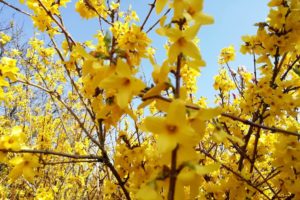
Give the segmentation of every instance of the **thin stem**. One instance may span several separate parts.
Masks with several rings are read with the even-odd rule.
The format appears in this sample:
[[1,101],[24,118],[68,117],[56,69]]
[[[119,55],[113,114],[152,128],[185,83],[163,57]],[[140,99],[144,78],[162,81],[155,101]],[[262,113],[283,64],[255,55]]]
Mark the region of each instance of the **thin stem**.
[[236,176],[253,188],[263,195],[264,197],[265,195],[266,199],[271,200],[269,196],[268,198],[268,195],[267,195],[259,188],[252,183],[251,180],[249,180],[244,177],[240,174],[226,165],[221,163],[215,158],[210,154],[205,151],[205,150],[198,148],[199,149],[195,149],[199,151],[216,162],[221,164],[222,167]]
[[[221,113],[221,116],[233,119],[234,120],[239,121],[245,124],[260,128],[262,129],[269,130],[274,133],[276,132],[281,133],[288,135],[292,135],[295,136],[300,137],[300,134],[296,132],[289,131],[274,127],[270,127],[259,124],[257,124],[251,121],[247,120],[231,115],[227,113]],[[142,98],[143,102],[144,101],[151,99],[159,99],[168,102],[172,102],[172,100],[158,95],[154,95],[156,96],[151,96],[146,98]],[[195,105],[188,104],[186,107],[187,108],[195,110],[200,110],[201,108]]]
[[100,13],[98,13],[98,12],[93,6],[90,2],[89,0],[84,0],[85,5],[88,7],[98,15],[98,17],[108,24],[108,25],[112,26],[114,25],[100,15]]
[[0,0],[0,3],[2,3],[15,10],[19,12],[28,16],[32,16],[32,15],[14,6],[10,4],[3,0]]
[[236,78],[236,74],[234,74],[234,73],[230,67],[227,61],[226,63],[226,67],[227,65],[228,71],[229,71],[235,85],[240,95],[244,98],[243,93],[240,88],[238,84],[238,82]]
[[251,121],[243,119],[240,118],[226,113],[222,113],[221,115],[225,117],[230,118],[234,120],[239,121],[245,124],[254,126],[262,129],[269,130],[272,132],[276,132],[283,133],[289,135],[291,135],[299,137],[300,135],[299,133],[294,132],[274,127],[270,127],[259,124],[257,124]]
[[67,161],[51,162],[43,162],[43,165],[55,165],[64,164],[68,164],[83,163],[95,163],[100,161],[96,160],[90,159],[92,160],[73,160]]
[[141,29],[142,31],[149,18],[154,8],[155,8],[156,0],[154,0],[152,4],[148,4],[150,5],[150,9],[145,19],[142,24]]
[[70,35],[62,24],[58,22],[52,14],[45,6],[40,0],[37,0],[44,10],[49,17],[59,26],[62,31],[63,32],[68,36],[74,46],[76,44],[74,40],[71,35]]
[[254,52],[252,52],[253,58],[253,62],[254,72],[255,84],[257,84],[257,79],[258,81],[257,76],[257,68],[256,61],[256,57]]
[[158,23],[159,25],[160,20],[165,16],[171,11],[170,7],[164,14],[164,15],[155,22],[146,32],[147,33],[149,33]]
[[293,61],[291,65],[290,64],[288,68],[282,76],[280,80],[283,81],[285,79],[289,72],[298,61],[300,61],[300,56],[297,56],[295,60],[294,59],[294,63]]
[[99,161],[97,162],[103,162],[103,158],[99,156],[93,155],[86,155],[68,154],[60,152],[56,152],[47,150],[36,150],[26,149],[16,150],[0,149],[1,152],[8,153],[8,152],[13,153],[26,153],[39,154],[52,155],[64,157],[75,159],[95,159]]
[[176,185],[177,175],[177,171],[176,167],[177,163],[177,156],[178,144],[175,149],[172,151],[171,160],[171,170],[169,174],[170,181],[169,185],[168,200],[173,200],[174,198]]

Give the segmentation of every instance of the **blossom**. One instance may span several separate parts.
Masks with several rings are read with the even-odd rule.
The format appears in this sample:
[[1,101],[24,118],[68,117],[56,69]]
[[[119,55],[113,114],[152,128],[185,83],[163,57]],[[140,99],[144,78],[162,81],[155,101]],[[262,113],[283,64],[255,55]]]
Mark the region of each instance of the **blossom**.
[[106,89],[113,89],[117,91],[116,93],[117,103],[121,108],[125,108],[129,102],[132,97],[139,94],[141,90],[145,88],[145,84],[139,79],[138,79],[133,76],[132,77],[132,72],[129,65],[124,62],[120,59],[119,59],[117,63],[116,69],[115,73],[110,76],[102,81],[101,80],[100,86],[101,88]]
[[33,179],[36,174],[34,170],[39,166],[39,161],[38,157],[32,154],[24,154],[24,156],[22,157],[16,157],[11,160],[10,161],[10,162],[14,167],[9,174],[9,176],[13,182],[15,180],[18,178],[23,175],[25,179],[29,180],[27,181],[33,182]]
[[184,55],[192,57],[192,58],[201,60],[201,57],[199,49],[193,41],[193,40],[197,34],[200,27],[200,25],[196,24],[184,30],[180,30],[177,28],[170,28],[164,27],[157,30],[157,34],[164,35],[168,37],[172,43],[170,47],[168,53],[170,62],[171,61],[175,61],[175,60],[180,53],[183,53]]
[[169,106],[168,111],[166,117],[147,117],[144,122],[147,130],[153,133],[158,135],[158,147],[162,152],[166,152],[171,151],[175,148],[177,144],[189,143],[189,139],[194,134],[193,130],[188,123],[186,116],[186,110],[183,101],[179,100],[174,100]]

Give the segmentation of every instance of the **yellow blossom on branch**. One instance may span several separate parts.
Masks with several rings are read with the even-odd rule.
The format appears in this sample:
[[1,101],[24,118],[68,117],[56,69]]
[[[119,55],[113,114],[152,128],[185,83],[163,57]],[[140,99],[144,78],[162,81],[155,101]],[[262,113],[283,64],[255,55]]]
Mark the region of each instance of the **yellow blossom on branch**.
[[138,79],[133,76],[133,72],[130,66],[126,63],[119,59],[116,66],[116,72],[102,81],[101,82],[99,86],[104,89],[109,90],[116,90],[116,92],[117,104],[122,108],[128,107],[127,106],[131,99],[134,95],[138,95],[141,91],[141,90],[145,88],[145,84],[139,79]]

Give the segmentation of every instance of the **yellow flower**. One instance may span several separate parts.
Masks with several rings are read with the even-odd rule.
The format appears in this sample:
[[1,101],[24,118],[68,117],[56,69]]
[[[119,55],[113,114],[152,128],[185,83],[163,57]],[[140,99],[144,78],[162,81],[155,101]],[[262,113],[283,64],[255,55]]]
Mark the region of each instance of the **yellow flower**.
[[169,106],[168,111],[166,117],[147,117],[144,122],[147,130],[154,133],[158,135],[158,147],[162,152],[166,152],[171,151],[175,148],[177,144],[182,143],[180,144],[189,143],[194,133],[186,118],[186,109],[183,101],[179,100],[174,100]]
[[138,95],[139,94],[141,90],[145,88],[145,84],[140,80],[132,76],[132,72],[130,66],[122,61],[120,58],[117,63],[116,70],[115,74],[112,75],[105,79],[100,83],[100,87],[104,89],[113,89],[117,91],[116,96],[117,100],[117,104],[122,108],[125,108],[130,101],[130,100],[134,95]]
[[96,17],[99,15],[100,15],[104,18],[106,18],[107,14],[106,8],[105,4],[106,5],[103,0],[80,0],[76,2],[75,7],[76,11],[79,13],[82,18],[88,19]]
[[139,200],[161,200],[162,198],[159,194],[155,189],[156,188],[149,186],[151,185],[145,185],[141,187],[141,189],[137,192],[136,197]]
[[4,45],[11,40],[11,37],[2,32],[0,32],[0,44]]
[[25,138],[25,134],[23,132],[21,127],[17,126],[13,128],[10,135],[7,135],[3,136],[2,140],[4,149],[13,150],[20,150],[22,143],[24,143]]
[[9,178],[10,177],[12,181],[14,181],[18,178],[23,175],[25,179],[29,181],[29,182],[33,182],[34,177],[36,174],[34,170],[35,170],[35,168],[39,167],[39,161],[38,157],[32,154],[26,154],[22,157],[17,157],[13,158],[10,162],[14,167],[9,174]]
[[271,9],[267,19],[272,27],[278,28],[278,29],[282,27],[286,22],[286,17],[285,17],[289,9],[289,8],[282,6],[280,6],[276,9]]
[[127,59],[127,62],[131,65],[139,65],[142,57],[146,57],[147,55],[147,48],[149,45],[151,41],[148,37],[146,33],[142,31],[140,27],[133,24],[133,25],[128,28],[127,31],[125,28],[124,32],[121,28],[116,34],[113,35],[117,38],[118,46],[120,48],[126,52],[125,54]]
[[2,57],[0,61],[0,80],[2,77],[6,77],[14,81],[16,80],[16,76],[19,70],[16,65],[17,61],[14,59],[13,59],[6,57]]
[[213,23],[214,21],[214,19],[210,16],[207,15],[202,12],[203,6],[203,0],[187,0],[187,14],[189,15],[184,15],[187,19],[192,18],[195,22],[195,23],[203,25],[208,25]]
[[157,0],[156,3],[155,7],[156,9],[156,13],[158,14],[163,10],[166,5],[168,1],[169,0]]
[[170,40],[172,42],[173,42],[170,47],[168,52],[169,58],[171,62],[175,60],[180,53],[183,53],[184,55],[192,57],[192,58],[201,60],[201,57],[200,52],[198,48],[193,41],[201,25],[197,24],[187,28],[186,30],[182,30],[182,31],[176,28],[168,28],[164,27],[157,30],[158,34],[167,36]]
[[235,50],[233,45],[229,45],[231,46],[222,49],[220,54],[218,63],[220,64],[224,64],[230,62],[228,61],[233,61],[235,58]]
[[111,2],[111,5],[110,6],[112,10],[117,10],[119,8],[120,4],[119,3]]

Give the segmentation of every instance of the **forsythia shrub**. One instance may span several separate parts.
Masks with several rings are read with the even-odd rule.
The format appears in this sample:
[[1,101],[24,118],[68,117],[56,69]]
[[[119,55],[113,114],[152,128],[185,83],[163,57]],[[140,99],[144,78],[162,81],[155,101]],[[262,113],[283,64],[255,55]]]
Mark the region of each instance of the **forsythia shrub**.
[[[4,1],[0,1],[30,18],[37,29],[46,35],[48,39],[31,38],[26,49],[21,50],[9,45],[11,38],[8,33],[0,32],[0,44],[3,51],[0,58],[0,176],[0,199],[138,199],[142,200],[177,199],[300,199],[300,127],[299,118],[300,94],[300,0],[271,0],[268,4],[270,11],[266,21],[257,23],[257,34],[242,37],[244,43],[239,50],[243,53],[253,55],[254,67],[252,73],[241,66],[236,71],[228,64],[235,59],[235,48],[231,46],[222,49],[219,58],[220,69],[213,86],[218,92],[215,108],[208,108],[204,98],[196,99],[197,77],[205,64],[198,47],[197,35],[202,26],[212,24],[214,19],[203,12],[203,0],[154,0],[145,19],[140,19],[134,10],[121,11],[121,1],[87,0],[77,0],[74,10],[85,20],[99,20],[99,30],[94,36],[95,41],[76,42],[64,25],[60,9],[68,5],[70,0],[22,0],[31,12],[27,13]],[[165,60],[160,64],[155,61],[155,51],[148,33],[152,30],[167,39]],[[145,60],[153,67],[152,74],[147,74],[143,79],[141,65]],[[160,20],[152,26],[148,20],[156,14]]]

